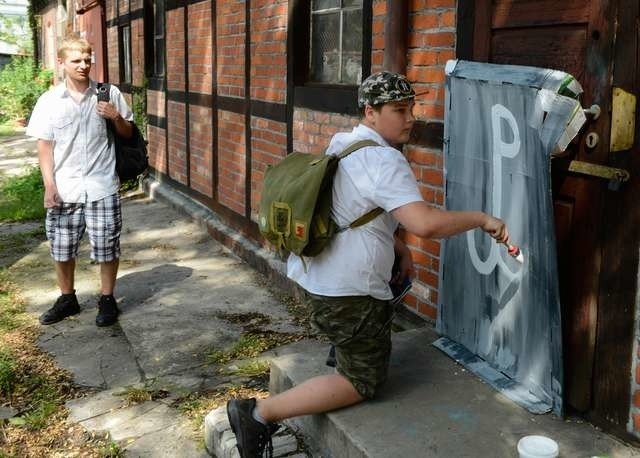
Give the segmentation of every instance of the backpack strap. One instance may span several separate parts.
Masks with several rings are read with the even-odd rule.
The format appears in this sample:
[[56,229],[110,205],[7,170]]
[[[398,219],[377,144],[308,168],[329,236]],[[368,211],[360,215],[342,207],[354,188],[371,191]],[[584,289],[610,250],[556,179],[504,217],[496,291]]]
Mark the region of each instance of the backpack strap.
[[379,144],[371,140],[362,140],[354,143],[350,145],[340,153],[337,156],[339,160],[344,158],[359,149],[370,146],[380,146]]
[[[347,226],[338,228],[336,231],[338,233],[364,225],[368,223],[384,212],[383,208],[377,207],[358,218]],[[362,140],[349,145],[347,148],[337,155],[339,160],[344,158],[359,149],[370,146],[381,146],[373,140]]]

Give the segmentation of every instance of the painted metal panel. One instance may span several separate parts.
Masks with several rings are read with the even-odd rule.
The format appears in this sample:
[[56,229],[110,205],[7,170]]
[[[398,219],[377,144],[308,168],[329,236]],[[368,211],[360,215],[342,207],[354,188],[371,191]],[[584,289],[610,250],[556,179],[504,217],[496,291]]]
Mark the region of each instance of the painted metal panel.
[[[510,257],[505,249],[479,230],[452,237],[443,243],[440,283],[441,287],[437,328],[444,337],[435,345],[458,360],[470,360],[467,350],[482,359],[474,359],[472,370],[516,402],[537,413],[552,410],[562,412],[562,339],[550,169],[551,154],[564,149],[584,122],[584,115],[576,97],[582,89],[569,74],[539,68],[453,61],[447,64],[445,130],[445,204],[448,210],[480,210],[501,218],[507,222],[512,242],[520,246],[524,257],[522,265]],[[497,374],[506,380],[496,382]]]

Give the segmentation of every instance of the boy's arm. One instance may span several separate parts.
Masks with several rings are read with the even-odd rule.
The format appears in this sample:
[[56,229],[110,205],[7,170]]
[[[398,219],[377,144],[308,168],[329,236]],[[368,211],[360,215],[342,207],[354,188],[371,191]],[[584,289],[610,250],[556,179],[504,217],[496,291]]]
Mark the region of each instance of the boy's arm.
[[482,212],[472,211],[448,211],[430,207],[425,201],[419,201],[404,205],[392,211],[392,215],[410,232],[418,236],[426,238],[446,238],[472,229],[479,228],[501,243],[507,243],[509,239],[508,231],[504,222],[499,219]]
[[51,208],[60,206],[61,201],[60,199],[55,181],[53,169],[54,164],[53,157],[53,141],[48,140],[38,139],[37,144],[37,148],[39,164],[45,188],[44,199],[44,208]]

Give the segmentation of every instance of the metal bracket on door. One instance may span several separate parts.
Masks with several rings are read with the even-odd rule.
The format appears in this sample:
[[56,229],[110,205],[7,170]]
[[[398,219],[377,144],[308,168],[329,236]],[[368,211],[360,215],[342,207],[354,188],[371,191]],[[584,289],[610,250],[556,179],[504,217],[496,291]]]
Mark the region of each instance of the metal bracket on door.
[[609,181],[609,189],[614,190],[618,190],[621,183],[628,181],[630,178],[630,173],[626,170],[577,160],[573,160],[569,165],[568,171],[575,173],[602,178]]

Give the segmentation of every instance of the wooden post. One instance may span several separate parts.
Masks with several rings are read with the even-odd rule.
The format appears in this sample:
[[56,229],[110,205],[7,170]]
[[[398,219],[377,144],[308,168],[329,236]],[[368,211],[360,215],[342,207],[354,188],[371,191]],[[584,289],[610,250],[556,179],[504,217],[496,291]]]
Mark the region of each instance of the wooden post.
[[387,13],[385,18],[384,31],[384,48],[383,69],[403,74],[406,73],[407,61],[408,13],[408,0],[387,0]]

